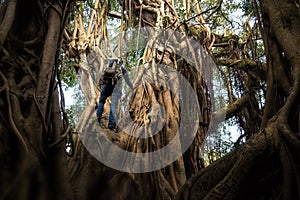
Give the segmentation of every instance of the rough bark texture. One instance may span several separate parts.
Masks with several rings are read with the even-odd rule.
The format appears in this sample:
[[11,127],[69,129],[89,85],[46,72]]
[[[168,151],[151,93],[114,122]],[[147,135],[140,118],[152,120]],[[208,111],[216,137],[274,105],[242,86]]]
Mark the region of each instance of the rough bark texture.
[[[210,100],[206,85],[201,74],[196,73],[186,60],[173,60],[175,52],[171,49],[146,48],[142,57],[141,70],[136,75],[145,75],[141,86],[136,89],[129,108],[135,122],[141,125],[149,123],[149,107],[154,104],[164,105],[167,112],[166,125],[152,140],[130,137],[122,132],[117,136],[106,129],[104,133],[117,145],[129,151],[140,152],[150,152],[167,144],[174,135],[180,121],[178,117],[180,110],[175,94],[171,92],[166,87],[151,83],[147,78],[156,79],[165,79],[154,65],[158,63],[169,64],[188,80],[197,95],[200,106],[201,118],[195,141],[185,154],[169,166],[154,172],[139,174],[119,172],[100,164],[83,146],[78,135],[74,135],[75,154],[68,161],[71,177],[70,182],[66,169],[63,140],[70,131],[63,107],[63,100],[59,105],[59,65],[58,60],[60,41],[68,11],[69,1],[58,1],[8,0],[0,3],[0,161],[0,199],[35,199],[39,200],[58,199],[173,199],[283,199],[300,199],[299,149],[300,143],[300,114],[299,110],[300,94],[300,55],[298,46],[300,42],[299,3],[291,0],[276,1],[264,0],[259,2],[253,1],[261,28],[267,61],[267,65],[253,62],[245,52],[239,53],[239,45],[237,37],[212,35],[202,16],[198,1],[183,1],[188,11],[183,15],[187,21],[191,15],[189,3],[193,3],[200,25],[194,26],[180,22],[170,0],[136,1],[122,1],[123,16],[108,14],[109,1],[94,1],[95,5],[92,9],[90,23],[85,27],[83,16],[77,16],[72,31],[65,30],[64,34],[66,41],[71,43],[63,52],[80,59],[79,65],[82,81],[82,89],[88,102],[77,128],[79,133],[85,126],[96,127],[94,108],[99,91],[97,87],[98,77],[103,67],[103,60],[114,54],[110,43],[105,41],[107,37],[106,19],[108,15],[124,19],[123,30],[135,24],[139,27],[149,26],[148,34],[155,36],[155,27],[167,30],[166,35],[174,38],[180,46],[189,49],[189,45],[171,33],[175,30],[185,32],[202,43],[209,52],[213,53],[217,64],[231,68],[235,77],[246,78],[241,84],[242,89],[250,89],[239,101],[232,94],[232,89],[228,81],[228,92],[232,106],[227,107],[229,117],[242,107],[246,108],[238,116],[249,139],[246,144],[202,170],[202,163],[198,160],[199,148],[205,136],[209,122]],[[254,89],[260,80],[266,80],[267,84],[266,102],[261,120]],[[153,38],[148,47],[158,42]],[[225,48],[217,52],[211,48]],[[145,69],[151,69],[147,74],[143,74]],[[106,154],[111,149],[102,149]],[[81,9],[79,1],[77,8]],[[185,184],[185,180],[191,177]]]
[[0,118],[1,163],[0,176],[0,199],[35,199],[39,200],[48,199],[72,199],[64,147],[63,140],[68,131],[67,125],[62,120],[61,109],[59,102],[57,75],[58,66],[57,62],[61,35],[69,4],[69,1],[52,1],[52,3],[43,1],[32,1],[12,0],[0,4],[0,12],[2,17],[0,23],[0,86],[0,107],[1,111]]
[[[209,96],[206,83],[198,72],[185,61],[177,62],[174,58],[178,56],[171,48],[161,50],[152,47],[161,42],[158,37],[148,41],[142,60],[140,68],[136,73],[137,81],[140,85],[131,97],[129,111],[135,123],[131,129],[136,129],[140,126],[145,126],[149,123],[151,106],[156,104],[162,105],[166,111],[165,123],[165,127],[155,136],[148,139],[131,137],[124,133],[114,136],[106,131],[111,137],[128,151],[139,152],[150,152],[159,149],[168,144],[175,135],[180,122],[179,117],[180,108],[176,94],[172,93],[167,86],[151,82],[153,80],[160,80],[164,85],[165,81],[164,72],[156,68],[156,64],[165,64],[174,68],[186,78],[198,97],[200,109],[201,124],[198,128],[196,137],[194,142],[185,154],[172,164],[160,170],[148,173],[136,174],[119,173],[97,162],[84,148],[77,137],[76,156],[70,159],[70,164],[72,179],[72,183],[76,199],[86,199],[88,195],[97,196],[105,195],[102,190],[91,190],[89,186],[95,181],[107,177],[102,184],[108,194],[112,196],[118,194],[125,198],[133,197],[138,199],[142,193],[142,199],[171,199],[189,176],[203,168],[203,163],[199,157],[200,145],[205,136],[209,122],[210,107]],[[80,15],[76,18],[75,27],[72,34],[67,34],[66,38],[70,41],[68,53],[79,52],[72,56],[79,56],[81,61],[79,65],[82,79],[82,88],[88,104],[82,115],[81,120],[77,126],[77,131],[80,133],[86,125],[96,126],[94,105],[98,98],[90,94],[99,94],[97,86],[100,73],[103,68],[103,60],[111,56],[118,55],[118,52],[106,51],[106,47],[111,48],[106,33],[106,22],[108,1],[100,4],[97,0],[93,6],[96,10],[92,12],[89,26],[94,28],[85,29]],[[171,1],[153,1],[149,2],[129,1],[124,1],[122,5],[127,14],[121,18],[126,19],[120,27],[125,30],[135,23],[138,28],[148,27],[147,32],[142,34],[155,35],[154,27],[168,30],[166,38],[170,37],[174,38],[181,48],[192,49],[187,42],[172,32],[184,30],[174,9]],[[119,191],[118,188],[126,188],[128,183],[133,183],[132,191]],[[87,189],[83,190],[81,185],[85,185]],[[140,16],[137,21],[133,16]],[[190,53],[195,56],[195,51]],[[142,76],[143,81],[139,82]],[[93,78],[92,74],[97,74]],[[191,107],[190,112],[194,112]],[[90,172],[94,176],[89,176]],[[94,173],[96,167],[97,173]]]
[[[153,142],[135,138],[128,138],[128,151],[146,152],[150,152],[163,147],[169,143],[172,138],[176,135],[176,131],[180,123],[178,117],[180,114],[180,107],[175,95],[168,91],[167,85],[158,85],[165,82],[164,77],[159,74],[164,74],[155,66],[158,64],[163,64],[174,67],[179,72],[190,82],[198,97],[199,104],[201,105],[200,112],[201,123],[205,124],[209,124],[210,105],[208,98],[209,94],[205,92],[207,88],[201,76],[186,61],[180,62],[175,61],[171,58],[178,56],[171,48],[167,48],[162,51],[151,47],[157,45],[161,42],[159,39],[154,38],[149,44],[149,48],[146,49],[143,56],[143,64],[142,68],[138,73],[143,75],[143,81],[142,85],[134,95],[132,99],[130,110],[135,121],[139,124],[144,125],[148,123],[145,120],[145,114],[147,119],[147,112],[148,107],[154,104],[159,104],[165,106],[166,112],[166,117],[165,128],[159,132],[159,134],[153,137]],[[175,162],[163,169],[153,172],[134,176],[142,186],[142,190],[146,199],[170,199],[177,191],[187,178],[202,168],[201,163],[198,158],[199,154],[199,147],[205,136],[207,128],[200,125],[194,142],[184,155]],[[132,5],[127,6],[132,9],[134,14],[140,16],[141,26],[149,26],[149,35],[153,36],[157,27],[165,29],[167,34],[166,38],[171,37],[172,43],[184,48],[194,51],[187,44],[173,33],[175,31],[182,31],[183,27],[175,11],[171,1],[158,1],[146,2],[132,1]],[[155,85],[146,80],[154,80],[156,79],[162,81]],[[143,143],[134,150],[135,144]],[[189,55],[198,55],[191,51]],[[189,97],[187,93],[184,97]]]
[[183,186],[178,194],[176,199],[300,199],[299,188],[300,190],[299,179],[299,149],[300,145],[299,130],[299,104],[300,100],[299,79],[299,61],[300,57],[298,48],[300,31],[299,21],[300,20],[298,3],[291,1],[271,1],[265,0],[258,5],[260,8],[258,15],[263,17],[262,28],[262,32],[266,48],[267,64],[267,96],[261,130],[249,139],[246,144],[203,170],[192,178]]

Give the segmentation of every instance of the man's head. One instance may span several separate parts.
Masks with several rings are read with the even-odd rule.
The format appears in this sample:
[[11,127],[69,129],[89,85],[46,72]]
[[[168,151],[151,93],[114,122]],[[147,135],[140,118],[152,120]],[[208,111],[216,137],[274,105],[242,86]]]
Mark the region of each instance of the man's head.
[[114,64],[119,65],[123,64],[122,63],[122,59],[120,58],[112,58],[107,60],[109,64],[109,67],[113,67]]

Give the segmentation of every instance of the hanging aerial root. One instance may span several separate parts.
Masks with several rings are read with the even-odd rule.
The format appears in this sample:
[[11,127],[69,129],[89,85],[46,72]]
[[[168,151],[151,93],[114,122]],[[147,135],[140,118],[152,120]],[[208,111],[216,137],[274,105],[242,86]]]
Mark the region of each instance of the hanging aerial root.
[[17,127],[13,117],[13,113],[12,108],[10,96],[10,90],[8,81],[4,74],[1,72],[0,71],[0,75],[4,83],[3,89],[6,89],[6,95],[8,106],[9,122],[13,130],[13,131],[18,139],[22,146],[26,153],[27,152],[29,151],[27,144],[25,140],[26,140],[22,135]]

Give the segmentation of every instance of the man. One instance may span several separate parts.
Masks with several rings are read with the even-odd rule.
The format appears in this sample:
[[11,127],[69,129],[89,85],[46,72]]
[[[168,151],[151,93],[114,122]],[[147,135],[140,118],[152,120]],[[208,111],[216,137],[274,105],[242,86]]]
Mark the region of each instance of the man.
[[117,114],[118,102],[121,97],[121,88],[119,87],[115,87],[120,78],[124,77],[125,81],[132,90],[133,86],[130,80],[126,69],[122,66],[122,62],[121,59],[110,59],[105,69],[104,70],[103,74],[100,78],[100,84],[101,90],[97,111],[97,119],[100,125],[100,123],[103,112],[105,102],[108,97],[111,96],[111,101],[109,117],[108,125],[108,129],[109,129],[115,132],[118,132],[118,128],[115,121],[113,114]]

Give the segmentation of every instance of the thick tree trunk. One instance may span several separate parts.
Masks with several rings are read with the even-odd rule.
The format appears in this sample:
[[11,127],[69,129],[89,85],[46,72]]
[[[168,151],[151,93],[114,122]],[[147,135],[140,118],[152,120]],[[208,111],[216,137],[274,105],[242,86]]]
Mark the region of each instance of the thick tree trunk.
[[[125,198],[139,198],[141,193],[143,199],[171,199],[186,179],[203,167],[203,163],[199,157],[199,147],[205,136],[209,124],[210,106],[208,90],[200,70],[193,66],[198,61],[204,62],[196,53],[194,48],[190,52],[193,58],[187,56],[180,62],[180,57],[172,48],[181,51],[192,48],[182,37],[188,38],[183,34],[173,33],[183,29],[171,1],[153,1],[149,2],[129,1],[124,1],[123,8],[128,15],[121,17],[126,20],[121,28],[125,29],[129,25],[135,24],[141,32],[141,38],[145,39],[147,44],[143,57],[143,63],[135,77],[142,77],[143,81],[139,82],[139,86],[133,93],[130,103],[129,112],[134,123],[129,129],[143,131],[140,127],[146,127],[155,117],[158,111],[155,106],[159,105],[164,108],[166,116],[158,120],[166,124],[156,135],[148,139],[132,137],[125,133],[120,133],[116,136],[104,130],[105,134],[110,136],[128,152],[147,153],[160,149],[168,144],[176,135],[179,126],[185,119],[180,119],[180,111],[184,108],[179,104],[178,95],[189,97],[189,93],[186,89],[179,90],[174,82],[172,91],[166,85],[171,82],[166,79],[167,74],[161,69],[157,68],[158,64],[168,65],[183,76],[191,86],[192,90],[198,96],[197,103],[201,106],[199,111],[201,123],[196,130],[197,134],[192,145],[183,156],[179,156],[175,162],[153,172],[130,174],[124,172],[119,173],[97,162],[85,149],[78,137],[75,157],[69,160],[73,179],[72,183],[76,194],[76,199],[86,199],[88,193],[94,197],[109,194],[111,199],[114,195],[120,195]],[[96,117],[94,108],[96,99],[91,97],[93,93],[100,94],[96,91],[100,72],[103,67],[103,60],[113,54],[105,48],[111,48],[106,34],[107,0],[101,4],[96,0],[94,7],[99,11],[92,14],[90,23],[98,22],[88,27],[93,27],[90,32],[85,29],[79,15],[75,23],[75,30],[71,39],[70,45],[74,50],[68,52],[74,52],[78,51],[81,59],[80,66],[82,81],[82,88],[88,104],[77,127],[77,131],[81,134],[89,135],[85,131],[89,125],[90,130],[96,130],[91,135],[96,134],[98,125],[95,118]],[[103,194],[102,190],[91,190],[88,186],[104,177],[108,179],[103,184],[107,194]],[[148,34],[153,37],[156,33],[154,27],[168,30],[163,32],[165,41],[159,41],[160,36],[150,39],[142,34]],[[152,46],[166,41],[169,36],[173,46],[160,52],[159,45],[153,48]],[[128,183],[134,184],[132,188],[138,192],[118,190],[119,187],[126,188]],[[192,104],[185,116],[192,115],[196,113]],[[109,153],[111,149],[104,149],[102,154]],[[177,143],[176,148],[181,149],[181,144]],[[139,21],[131,16],[140,16]],[[189,59],[192,64],[187,63],[184,59]],[[124,157],[126,163],[132,162]],[[85,185],[86,190],[82,190],[82,185]],[[92,78],[92,74],[96,74],[96,78]],[[96,44],[89,41],[99,41]],[[190,128],[187,132],[194,132]],[[95,174],[95,167],[99,173]],[[87,135],[84,139],[89,140]],[[94,176],[89,176],[90,172]],[[86,163],[95,163],[90,165]]]
[[[266,49],[266,56],[268,61],[267,74],[265,72],[265,66],[255,66],[262,68],[253,69],[253,63],[240,60],[234,64],[247,63],[260,79],[267,80],[268,92],[261,129],[243,146],[192,177],[182,188],[176,198],[190,199],[238,199],[245,198],[252,199],[259,198],[270,199],[282,196],[286,199],[292,199],[298,188],[298,154],[293,152],[298,152],[299,144],[299,136],[293,133],[299,132],[299,109],[290,109],[299,107],[299,72],[298,51],[294,45],[299,43],[298,36],[294,36],[295,42],[279,42],[284,31],[287,35],[299,35],[299,29],[295,19],[299,19],[297,8],[289,2],[285,5],[278,2],[274,4],[264,0],[265,8],[261,11],[264,15],[263,32]],[[114,137],[109,131],[105,131],[105,135],[118,140],[118,144],[130,152],[150,152],[160,148],[169,143],[171,138],[173,137],[180,122],[178,118],[180,111],[176,95],[165,88],[167,86],[157,84],[156,80],[167,80],[161,74],[161,69],[155,67],[159,64],[170,64],[187,79],[198,96],[201,107],[201,122],[194,142],[185,154],[173,163],[166,167],[156,171],[140,174],[119,173],[100,164],[83,148],[79,140],[77,140],[77,157],[71,159],[74,180],[74,184],[79,192],[78,199],[87,198],[89,193],[94,198],[101,196],[106,198],[114,198],[114,194],[120,195],[125,198],[129,198],[134,192],[117,190],[121,187],[127,187],[129,183],[133,184],[137,191],[141,191],[143,199],[171,199],[186,179],[201,170],[201,163],[198,159],[200,145],[206,133],[210,110],[209,97],[203,78],[192,69],[187,62],[172,59],[176,53],[169,49],[150,48],[155,44],[159,48],[159,37],[153,37],[149,42],[142,58],[142,69],[137,73],[137,77],[143,76],[142,84],[136,89],[130,103],[130,115],[137,124],[143,126],[149,123],[151,114],[149,107],[156,104],[164,106],[166,110],[165,127],[151,140],[140,138],[124,136],[124,134]],[[136,24],[140,27],[149,26],[148,31],[149,36],[155,36],[158,28],[168,30],[163,33],[177,42],[178,46],[190,48],[172,33],[175,29],[185,32],[186,24],[180,23],[170,1],[123,1],[123,7],[127,14],[124,18],[129,20],[126,24]],[[93,127],[95,123],[93,108],[93,101],[88,101],[88,106],[78,127],[79,133],[86,124]],[[253,93],[249,93],[233,104],[232,110],[227,110],[230,117],[240,106],[248,106],[252,108]],[[106,192],[94,190],[90,185],[99,182],[104,176],[106,180],[103,184]],[[87,97],[92,100],[91,81],[84,81]],[[79,48],[89,46],[87,55],[91,49],[95,51],[91,44],[86,45],[86,40],[78,40],[79,51],[84,50]],[[82,65],[84,77],[88,80],[91,73],[85,66],[86,61],[84,59]],[[283,14],[292,13],[291,20],[272,12],[282,9]],[[80,186],[85,185],[87,190],[82,192]],[[139,20],[135,20],[131,16],[139,16]],[[109,153],[110,149],[104,149],[102,152]],[[221,65],[229,59],[219,61]],[[104,58],[103,54],[99,53],[98,57]],[[80,160],[79,164],[76,163],[76,158]],[[249,129],[257,130],[256,126]],[[96,168],[98,173],[92,173]],[[275,6],[277,9],[268,9]],[[209,31],[204,28],[209,36]],[[206,46],[212,46],[209,42]],[[102,64],[96,64],[97,68]],[[135,197],[140,198],[136,193]],[[286,30],[287,26],[291,28]],[[101,41],[96,39],[92,41]]]
[[268,63],[267,86],[267,96],[261,130],[248,140],[246,144],[203,170],[192,178],[183,186],[178,194],[176,199],[278,199],[300,199],[300,192],[299,178],[300,170],[299,166],[300,150],[299,124],[300,80],[300,57],[298,45],[300,41],[299,8],[297,3],[289,0],[279,1],[272,1],[266,0],[261,2],[261,13],[263,17],[263,27],[262,31],[266,48],[266,55]]
[[0,5],[1,16],[5,16],[0,23],[0,53],[1,57],[0,66],[1,88],[0,92],[1,110],[0,120],[1,128],[1,172],[0,199],[36,199],[40,200],[55,199],[72,199],[64,147],[63,140],[69,129],[63,124],[57,85],[58,56],[61,32],[69,3],[57,1],[47,4],[46,2],[13,0],[7,1]]

